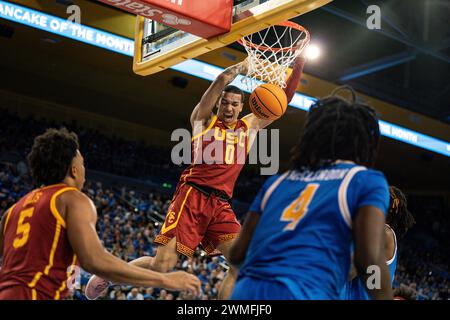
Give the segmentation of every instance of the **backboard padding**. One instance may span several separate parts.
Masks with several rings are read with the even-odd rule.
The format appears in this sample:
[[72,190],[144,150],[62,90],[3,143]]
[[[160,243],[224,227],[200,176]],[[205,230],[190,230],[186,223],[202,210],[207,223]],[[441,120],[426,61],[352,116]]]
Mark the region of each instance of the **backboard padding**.
[[[167,41],[167,45],[162,39],[158,45],[154,46],[154,52],[144,52],[144,49],[149,49],[148,43],[142,43],[145,36],[145,27],[148,23],[143,17],[137,17],[136,23],[135,46],[135,52],[133,69],[135,73],[143,76],[152,74],[163,70],[186,60],[194,58],[207,52],[230,44],[240,39],[244,36],[254,33],[282,21],[288,20],[318,8],[332,1],[333,0],[270,0],[265,2],[260,0],[248,0],[242,2],[234,7],[233,22],[230,32],[210,39],[205,39],[180,31],[178,41]],[[172,34],[167,37],[177,37]]]

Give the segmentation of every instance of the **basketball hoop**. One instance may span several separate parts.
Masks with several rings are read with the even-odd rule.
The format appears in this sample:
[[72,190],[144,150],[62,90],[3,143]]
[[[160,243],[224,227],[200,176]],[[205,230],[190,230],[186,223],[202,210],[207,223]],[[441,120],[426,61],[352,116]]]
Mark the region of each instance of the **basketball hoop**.
[[257,87],[260,81],[275,84],[282,88],[286,87],[287,70],[310,42],[310,34],[305,28],[291,21],[285,21],[258,32],[254,33],[243,38],[237,41],[245,48],[248,55],[248,68],[247,77],[243,78],[242,82],[247,85],[248,90],[251,92]]

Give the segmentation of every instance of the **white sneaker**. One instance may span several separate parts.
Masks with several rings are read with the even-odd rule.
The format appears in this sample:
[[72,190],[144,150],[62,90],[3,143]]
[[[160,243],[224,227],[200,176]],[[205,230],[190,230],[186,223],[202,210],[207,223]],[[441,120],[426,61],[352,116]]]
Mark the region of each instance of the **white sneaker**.
[[91,300],[95,300],[100,297],[105,295],[106,291],[107,291],[108,287],[112,285],[112,283],[97,276],[93,275],[89,280],[86,286],[85,291],[85,295],[87,299]]

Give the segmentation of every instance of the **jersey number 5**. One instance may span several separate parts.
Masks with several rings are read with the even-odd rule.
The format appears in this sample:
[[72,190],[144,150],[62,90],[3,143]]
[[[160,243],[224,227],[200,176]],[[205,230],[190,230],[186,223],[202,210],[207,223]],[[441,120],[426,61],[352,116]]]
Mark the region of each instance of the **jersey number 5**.
[[29,223],[23,221],[27,218],[31,218],[34,212],[34,207],[21,211],[17,227],[16,235],[17,235],[15,239],[14,238],[13,247],[16,249],[22,247],[26,244],[28,240],[31,227]]
[[289,231],[294,230],[302,217],[307,213],[309,204],[313,198],[315,193],[319,187],[319,184],[308,184],[303,190],[300,194],[283,212],[280,221],[287,221],[291,222],[282,230],[285,231]]

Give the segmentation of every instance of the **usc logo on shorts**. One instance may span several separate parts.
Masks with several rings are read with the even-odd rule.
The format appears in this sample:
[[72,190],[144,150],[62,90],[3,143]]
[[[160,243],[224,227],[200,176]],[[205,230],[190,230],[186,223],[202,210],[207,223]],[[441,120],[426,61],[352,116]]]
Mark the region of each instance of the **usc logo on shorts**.
[[167,218],[167,223],[170,224],[174,223],[175,221],[175,212],[171,211],[169,213],[168,211]]

